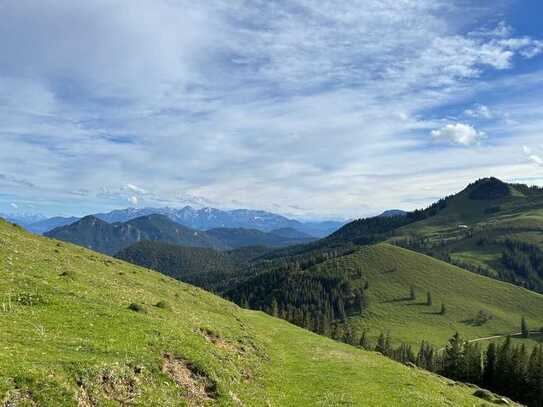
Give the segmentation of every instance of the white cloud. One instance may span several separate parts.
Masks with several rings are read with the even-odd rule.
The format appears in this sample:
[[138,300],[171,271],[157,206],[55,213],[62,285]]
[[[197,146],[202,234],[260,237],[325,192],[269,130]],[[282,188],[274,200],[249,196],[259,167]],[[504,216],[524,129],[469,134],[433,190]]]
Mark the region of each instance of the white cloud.
[[[363,203],[383,177],[397,178],[396,168],[413,167],[413,173],[439,173],[440,166],[471,166],[470,162],[503,163],[518,159],[518,145],[508,149],[491,146],[482,158],[472,148],[456,155],[438,145],[426,152],[428,132],[443,125],[436,119],[447,105],[473,106],[478,90],[487,85],[488,72],[510,68],[537,49],[537,40],[512,37],[512,29],[505,24],[482,28],[479,34],[465,33],[462,28],[493,20],[501,14],[500,6],[470,7],[469,2],[442,0],[352,0],[241,1],[135,0],[76,2],[69,0],[38,2],[18,0],[2,6],[3,22],[0,26],[0,175],[0,186],[8,186],[13,197],[62,205],[72,201],[78,212],[83,204],[121,206],[134,197],[146,204],[177,204],[190,201],[224,204],[236,197],[236,205],[277,209],[310,200],[313,212],[359,216]],[[470,126],[460,129],[435,129],[438,138],[448,137],[448,142],[467,145],[484,135]],[[394,191],[394,183],[389,184],[390,199],[399,199],[415,191]],[[508,126],[537,122],[516,114]],[[367,205],[387,206],[388,198],[382,196]],[[494,134],[490,117],[483,129]],[[534,143],[532,132],[523,143]],[[430,186],[442,181],[426,178]],[[77,190],[85,191],[85,196],[73,195]]]
[[524,154],[529,155],[533,154],[532,153],[532,149],[527,146],[522,146]]
[[18,209],[18,205],[15,203],[10,203],[10,206],[14,209]]
[[134,196],[132,196],[128,198],[128,200],[132,205],[137,206],[139,202],[138,197]]
[[482,140],[485,136],[484,132],[477,131],[475,128],[468,124],[458,123],[454,124],[448,124],[440,129],[431,131],[432,139],[437,142],[445,142],[458,145],[469,146],[476,144]]

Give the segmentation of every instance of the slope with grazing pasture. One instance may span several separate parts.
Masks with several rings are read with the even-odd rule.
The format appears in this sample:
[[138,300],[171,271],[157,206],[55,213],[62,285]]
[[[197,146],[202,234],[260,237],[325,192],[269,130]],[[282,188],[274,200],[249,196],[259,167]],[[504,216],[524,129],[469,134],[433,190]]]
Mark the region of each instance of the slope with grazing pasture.
[[177,406],[181,405],[274,406],[362,405],[367,406],[480,406],[484,402],[473,396],[474,389],[394,362],[376,354],[367,352],[321,337],[259,312],[244,310],[218,297],[161,275],[72,245],[32,235],[0,220],[0,399],[5,406]]
[[[353,284],[368,284],[367,294],[369,299],[369,305],[362,318],[358,317],[351,318],[351,323],[360,329],[367,328],[373,337],[389,330],[395,342],[405,342],[416,346],[423,340],[427,340],[437,346],[443,346],[457,330],[467,339],[520,332],[520,319],[525,316],[532,330],[539,330],[543,325],[543,295],[506,283],[472,273],[433,258],[408,250],[387,244],[379,244],[362,248],[353,254],[333,261],[328,267],[347,271],[360,270],[362,278]],[[410,299],[411,286],[415,289],[416,299]],[[428,291],[431,295],[432,305],[426,305]],[[441,303],[445,303],[445,313],[441,314]],[[327,267],[323,263],[320,268]]]

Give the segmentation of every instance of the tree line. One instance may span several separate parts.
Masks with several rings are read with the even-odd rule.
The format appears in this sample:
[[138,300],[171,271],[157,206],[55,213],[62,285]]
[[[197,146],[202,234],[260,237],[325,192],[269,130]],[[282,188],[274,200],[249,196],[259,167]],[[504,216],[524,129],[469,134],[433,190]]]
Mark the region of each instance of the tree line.
[[[392,346],[391,332],[381,333],[373,345],[369,339],[368,331],[364,331],[358,336],[353,334],[351,328],[346,328],[340,340],[363,349],[378,352],[396,361],[424,369],[454,380],[477,385],[525,404],[531,407],[543,407],[543,345],[536,346],[529,352],[524,344],[514,346],[509,335],[500,345],[492,342],[483,349],[478,343],[466,341],[457,333],[451,337],[444,349],[437,349],[426,341],[422,341],[417,351],[409,344],[402,343],[396,347]],[[526,322],[523,318],[521,325],[523,337],[527,337],[529,333]]]

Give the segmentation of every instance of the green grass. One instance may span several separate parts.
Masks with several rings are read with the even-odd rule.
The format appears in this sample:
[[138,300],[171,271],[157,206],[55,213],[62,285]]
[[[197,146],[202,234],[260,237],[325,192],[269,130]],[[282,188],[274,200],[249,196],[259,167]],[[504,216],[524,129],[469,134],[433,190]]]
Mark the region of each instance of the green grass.
[[[416,369],[406,367],[371,352],[365,352],[311,333],[259,312],[248,311],[204,291],[144,269],[71,245],[31,235],[0,220],[0,402],[4,405],[31,406],[177,406],[181,405],[284,406],[481,406],[483,401],[472,396],[474,389]],[[176,368],[185,373],[185,381],[170,373]],[[374,293],[382,291],[375,281]],[[533,303],[539,307],[539,296]]]
[[[358,330],[369,329],[369,333],[373,340],[382,332],[390,331],[394,343],[403,342],[412,344],[416,350],[422,340],[427,340],[440,348],[457,330],[466,339],[519,332],[521,316],[525,316],[531,328],[535,329],[543,326],[543,295],[506,283],[472,273],[446,263],[418,253],[387,244],[380,244],[362,248],[353,254],[340,258],[338,266],[335,259],[329,266],[343,270],[360,270],[363,277],[354,284],[363,284],[368,279],[369,307],[362,318],[354,316],[350,321]],[[470,322],[481,309],[493,317],[480,327]],[[408,300],[411,285],[416,288],[417,300]],[[431,292],[433,305],[429,306],[425,304],[427,291]],[[439,315],[441,302],[445,303],[447,311],[445,315]],[[327,267],[326,262],[318,267]]]

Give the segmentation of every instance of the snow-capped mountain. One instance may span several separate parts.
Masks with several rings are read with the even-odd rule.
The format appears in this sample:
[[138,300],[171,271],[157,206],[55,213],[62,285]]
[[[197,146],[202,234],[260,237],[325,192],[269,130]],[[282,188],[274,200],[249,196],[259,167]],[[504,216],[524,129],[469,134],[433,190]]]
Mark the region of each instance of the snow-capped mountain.
[[231,210],[222,210],[214,208],[208,208],[196,209],[190,206],[186,206],[180,209],[167,207],[163,208],[131,208],[96,214],[94,216],[109,223],[124,222],[140,217],[155,214],[165,215],[175,222],[194,229],[205,230],[217,228],[238,228],[255,229],[267,232],[277,229],[292,228],[316,237],[326,236],[342,226],[343,222],[312,222],[304,223],[276,214],[260,210],[241,209]]

